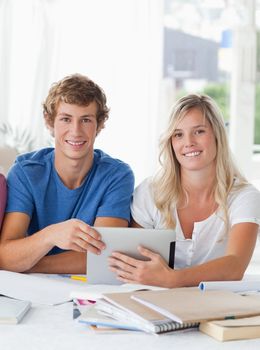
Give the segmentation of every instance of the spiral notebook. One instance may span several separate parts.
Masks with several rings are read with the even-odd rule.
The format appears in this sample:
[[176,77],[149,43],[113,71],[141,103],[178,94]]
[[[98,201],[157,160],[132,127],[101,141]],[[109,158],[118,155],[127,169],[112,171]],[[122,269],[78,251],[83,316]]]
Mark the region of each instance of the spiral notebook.
[[96,307],[96,309],[102,312],[106,315],[118,320],[126,322],[132,326],[149,333],[160,334],[190,328],[194,328],[199,326],[199,322],[188,322],[183,324],[176,322],[149,308],[130,298],[134,294],[130,292],[131,293],[108,293],[103,295],[104,299],[98,300]]

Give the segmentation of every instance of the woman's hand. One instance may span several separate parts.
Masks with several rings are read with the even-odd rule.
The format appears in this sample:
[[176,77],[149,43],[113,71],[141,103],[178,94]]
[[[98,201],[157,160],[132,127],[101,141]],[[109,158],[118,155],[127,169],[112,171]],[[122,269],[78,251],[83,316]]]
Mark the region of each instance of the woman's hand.
[[135,283],[165,287],[167,287],[171,284],[170,282],[173,271],[167,264],[165,260],[158,254],[151,251],[143,247],[139,246],[138,251],[145,257],[150,259],[147,261],[143,261],[132,258],[124,254],[117,252],[113,252],[111,257],[109,259],[110,270],[116,273],[118,280],[127,283]]

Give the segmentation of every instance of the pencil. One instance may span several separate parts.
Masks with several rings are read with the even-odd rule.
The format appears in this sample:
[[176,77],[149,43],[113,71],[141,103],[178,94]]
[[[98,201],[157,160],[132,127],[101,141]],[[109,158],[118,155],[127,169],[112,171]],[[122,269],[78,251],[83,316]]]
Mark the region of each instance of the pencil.
[[69,277],[74,280],[78,280],[84,282],[88,281],[86,280],[88,279],[84,276],[72,275]]

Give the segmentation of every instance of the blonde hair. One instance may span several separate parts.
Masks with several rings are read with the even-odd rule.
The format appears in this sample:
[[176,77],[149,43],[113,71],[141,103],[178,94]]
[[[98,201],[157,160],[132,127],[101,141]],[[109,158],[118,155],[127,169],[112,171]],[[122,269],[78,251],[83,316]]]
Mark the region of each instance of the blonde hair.
[[[176,225],[176,218],[174,218],[174,209],[179,205],[181,197],[185,196],[185,192],[181,185],[180,166],[172,147],[171,139],[178,123],[182,120],[189,110],[196,108],[200,109],[205,117],[209,122],[215,135],[217,152],[216,157],[216,178],[214,192],[214,198],[220,210],[223,210],[226,229],[228,226],[227,198],[231,190],[237,190],[247,184],[246,179],[241,174],[234,163],[228,143],[224,121],[221,112],[213,99],[206,95],[190,94],[179,99],[173,107],[170,117],[168,128],[162,136],[160,142],[160,148],[159,159],[161,168],[153,180],[151,185],[156,206],[162,215],[165,227],[173,229]],[[234,179],[238,180],[234,184]]]

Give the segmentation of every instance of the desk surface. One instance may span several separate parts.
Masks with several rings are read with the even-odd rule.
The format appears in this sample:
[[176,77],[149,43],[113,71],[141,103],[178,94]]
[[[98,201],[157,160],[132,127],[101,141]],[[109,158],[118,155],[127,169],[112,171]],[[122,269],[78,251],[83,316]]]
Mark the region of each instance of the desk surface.
[[68,303],[56,306],[34,306],[24,318],[21,324],[15,325],[0,325],[0,350],[55,350],[59,349],[64,350],[85,350],[89,349],[94,350],[99,350],[103,349],[110,350],[136,350],[185,349],[189,348],[201,350],[207,349],[214,350],[225,349],[248,350],[260,350],[260,339],[256,339],[241,341],[236,341],[221,343],[203,334],[196,330],[190,330],[159,336],[140,333],[108,334],[95,334],[85,328],[85,326],[79,324],[72,320],[72,303]]

